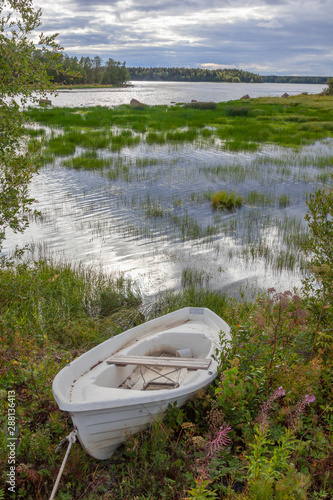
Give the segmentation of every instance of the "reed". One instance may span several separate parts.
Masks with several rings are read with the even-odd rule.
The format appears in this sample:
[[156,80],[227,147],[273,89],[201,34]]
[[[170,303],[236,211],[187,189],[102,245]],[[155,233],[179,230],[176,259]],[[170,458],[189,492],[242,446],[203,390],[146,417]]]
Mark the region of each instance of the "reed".
[[211,197],[211,201],[213,208],[218,209],[227,210],[231,211],[242,206],[243,202],[243,198],[235,192],[231,192],[225,190],[214,193]]
[[149,132],[146,136],[146,138],[145,139],[147,144],[165,144],[166,142],[165,134],[163,133]]
[[106,167],[110,167],[113,163],[111,159],[99,158],[95,155],[90,153],[86,153],[80,156],[77,156],[63,162],[64,166],[77,169],[93,170],[97,170],[102,169]]
[[[232,103],[220,103],[213,106],[208,103],[194,103],[190,106],[151,106],[140,110],[124,105],[113,109],[101,107],[81,109],[82,108],[44,109],[31,108],[25,112],[35,122],[51,124],[60,127],[73,127],[111,130],[112,127],[129,128],[142,134],[149,132],[170,133],[169,141],[181,140],[192,141],[196,139],[198,129],[205,130],[208,126],[212,131],[212,135],[229,142],[228,146],[229,150],[255,150],[255,143],[274,143],[282,146],[295,148],[333,135],[331,119],[331,104],[328,96],[323,98],[320,103],[314,96],[296,96],[283,104],[278,100],[263,98],[252,101],[246,107],[241,101]],[[192,132],[185,135],[176,135],[182,133],[185,126]],[[206,131],[201,138],[209,138]],[[147,142],[154,140],[152,135]]]
[[200,270],[192,267],[187,267],[182,270],[181,279],[181,286],[184,288],[190,287],[197,288],[197,287],[202,288],[207,287],[209,283],[210,277],[208,273],[204,270]]
[[259,192],[256,190],[252,190],[251,192],[247,194],[244,198],[244,202],[249,204],[252,205],[263,205],[261,206],[273,205],[274,201],[274,198],[271,193],[267,193]]
[[45,129],[39,128],[26,128],[25,134],[32,138],[36,137],[45,136],[46,134],[46,133]]
[[198,134],[196,130],[194,129],[188,129],[190,130],[183,131],[167,132],[166,136],[166,140],[168,141],[175,142],[192,142],[197,138]]

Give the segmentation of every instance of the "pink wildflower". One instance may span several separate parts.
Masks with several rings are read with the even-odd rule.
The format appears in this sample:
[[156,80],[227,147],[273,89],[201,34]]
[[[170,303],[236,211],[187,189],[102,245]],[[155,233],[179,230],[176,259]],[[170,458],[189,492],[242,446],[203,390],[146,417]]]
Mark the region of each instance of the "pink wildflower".
[[206,458],[201,471],[201,480],[205,478],[209,478],[209,464],[213,458],[216,454],[218,450],[228,445],[231,441],[227,434],[231,431],[231,427],[223,425],[217,429],[210,435],[208,435],[208,442],[206,448],[207,451]]
[[289,418],[289,425],[291,429],[294,428],[300,416],[308,405],[315,401],[315,396],[311,394],[306,394],[304,398],[298,402],[296,406],[294,411]]
[[264,404],[261,410],[261,412],[259,416],[259,420],[260,426],[264,426],[270,410],[272,409],[272,404],[276,399],[285,395],[285,391],[281,385],[268,399]]
[[214,432],[212,436],[209,436],[209,441],[207,447],[207,459],[209,459],[213,457],[219,449],[223,447],[228,445],[231,441],[227,434],[231,431],[231,427],[224,426],[222,425],[219,429]]

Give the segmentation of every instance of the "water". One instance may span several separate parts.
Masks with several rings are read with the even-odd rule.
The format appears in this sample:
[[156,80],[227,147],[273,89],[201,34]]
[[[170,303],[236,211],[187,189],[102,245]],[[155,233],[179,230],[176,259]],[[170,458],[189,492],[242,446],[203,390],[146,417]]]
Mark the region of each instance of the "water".
[[320,93],[326,85],[294,84],[274,84],[268,83],[258,84],[238,83],[240,84],[228,83],[176,82],[141,82],[133,82],[133,86],[113,89],[60,90],[57,97],[49,96],[53,105],[62,107],[103,106],[115,106],[123,104],[129,104],[132,98],[149,105],[168,104],[175,102],[190,102],[190,100],[220,102],[239,99],[247,94],[251,97],[280,96],[284,94],[295,95],[305,92],[312,94]]
[[[303,149],[302,153],[292,153],[276,147],[265,147],[258,153],[231,153],[215,147],[185,146],[149,146],[143,143],[133,148],[123,148],[120,153],[101,152],[126,166],[127,174],[112,180],[101,172],[90,172],[65,168],[62,159],[57,159],[54,165],[46,166],[33,178],[29,194],[38,200],[36,207],[42,214],[42,220],[30,222],[30,226],[23,235],[9,234],[4,247],[5,254],[11,254],[16,245],[30,244],[32,257],[51,256],[57,259],[79,263],[117,275],[124,274],[135,281],[147,297],[166,290],[179,289],[183,283],[193,279],[200,284],[238,297],[241,288],[255,292],[273,287],[281,291],[299,286],[302,278],[301,264],[298,260],[292,269],[281,269],[281,261],[292,258],[297,252],[286,238],[295,231],[304,231],[305,200],[308,193],[321,186],[318,177],[324,170],[315,167],[316,157],[333,154],[333,140]],[[132,87],[108,90],[62,91],[52,102],[58,106],[111,106],[128,103],[133,97],[147,104],[164,104],[193,100],[218,101],[236,99],[247,93],[251,96],[292,94],[321,92],[322,86],[315,85],[163,83],[159,82],[138,82]],[[232,213],[214,212],[204,192],[222,190],[236,190],[246,198],[252,190],[266,196],[268,201],[264,207],[256,202],[246,202],[240,211]],[[278,199],[285,194],[289,200],[285,207],[279,207]]]

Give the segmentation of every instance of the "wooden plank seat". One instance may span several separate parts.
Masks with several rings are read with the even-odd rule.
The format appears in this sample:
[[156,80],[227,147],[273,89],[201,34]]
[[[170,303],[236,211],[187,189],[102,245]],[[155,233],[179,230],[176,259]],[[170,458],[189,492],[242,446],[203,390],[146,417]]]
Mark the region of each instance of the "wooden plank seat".
[[107,364],[114,364],[118,366],[134,365],[150,367],[159,367],[182,368],[186,368],[190,370],[195,370],[202,369],[207,370],[211,363],[211,359],[201,358],[164,357],[144,356],[116,355],[114,355],[107,359]]

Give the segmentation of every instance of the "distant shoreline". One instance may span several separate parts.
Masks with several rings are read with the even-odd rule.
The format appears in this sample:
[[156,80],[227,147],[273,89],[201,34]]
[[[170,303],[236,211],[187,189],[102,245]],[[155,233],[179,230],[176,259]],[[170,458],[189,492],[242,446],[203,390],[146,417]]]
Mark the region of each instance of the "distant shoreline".
[[[147,80],[133,80],[129,83],[121,85],[93,84],[64,85],[55,86],[55,90],[58,91],[86,90],[107,89],[115,89],[130,88],[135,86],[135,83],[141,82],[162,83],[204,83],[225,84],[231,82],[225,82],[223,81],[219,82],[209,81],[205,82],[199,81],[185,81],[163,80],[157,80],[149,79]],[[261,82],[254,82],[253,83],[254,85],[271,83],[290,84],[298,85],[303,83],[297,82],[270,82],[265,81]],[[252,82],[233,82],[235,84],[251,84]],[[308,84],[319,85],[315,82],[304,82],[304,84]]]
[[81,84],[73,85],[56,85],[55,88],[57,91],[62,90],[68,91],[73,90],[95,89],[98,88],[104,89],[108,88],[112,89],[117,88],[124,88],[133,87],[133,84],[129,83],[127,84],[120,85],[100,84]]

